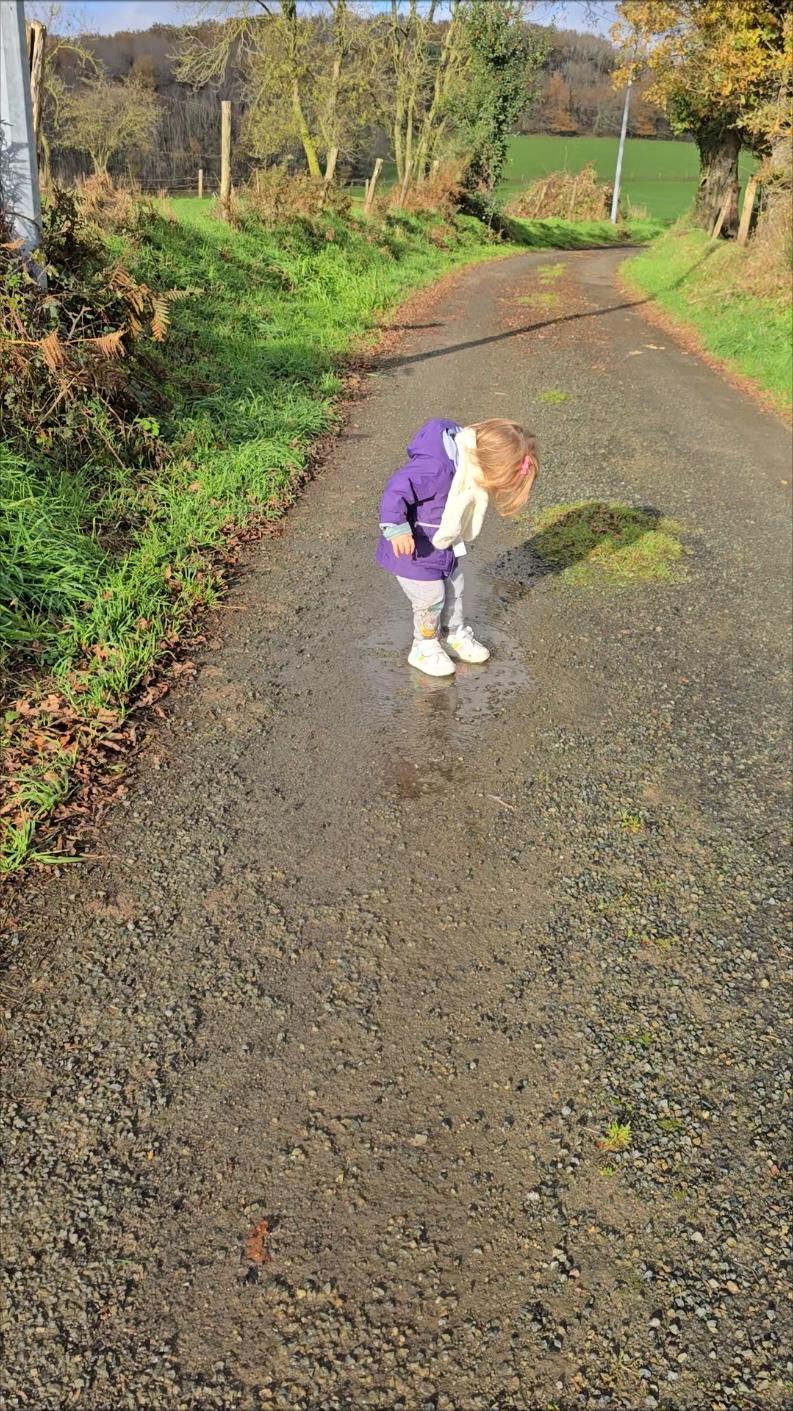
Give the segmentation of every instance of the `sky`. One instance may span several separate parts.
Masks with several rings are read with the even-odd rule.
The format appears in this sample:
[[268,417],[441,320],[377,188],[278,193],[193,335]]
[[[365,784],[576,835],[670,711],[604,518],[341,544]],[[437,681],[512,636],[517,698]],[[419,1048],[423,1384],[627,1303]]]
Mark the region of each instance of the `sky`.
[[[184,23],[196,6],[187,0],[61,0],[64,18],[80,19],[82,28],[103,33],[111,33],[121,30],[143,30],[156,23]],[[616,20],[616,5],[613,0],[535,0],[532,18],[541,23],[554,23],[558,27],[607,34],[610,26]],[[37,6],[28,0],[27,9],[34,14]]]

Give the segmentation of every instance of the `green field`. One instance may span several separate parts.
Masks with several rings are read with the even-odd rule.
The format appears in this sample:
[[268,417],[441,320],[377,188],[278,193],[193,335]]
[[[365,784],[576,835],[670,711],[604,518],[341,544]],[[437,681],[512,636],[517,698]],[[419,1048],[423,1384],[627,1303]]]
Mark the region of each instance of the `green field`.
[[[648,216],[669,225],[690,207],[695,197],[698,171],[698,150],[693,142],[629,138],[626,144],[622,184],[622,211],[630,216],[630,205],[646,209]],[[618,144],[616,137],[526,135],[510,139],[506,170],[498,191],[499,198],[505,203],[536,180],[558,170],[579,171],[592,161],[601,180],[612,182],[614,177]],[[386,189],[395,183],[394,162],[385,162],[379,189]],[[746,151],[741,157],[740,167],[742,186],[755,164],[755,159]],[[363,200],[363,185],[353,185],[354,198]]]
[[[628,139],[626,144],[622,186],[624,210],[629,211],[627,203],[646,208],[649,215],[670,224],[690,206],[695,196],[698,167],[698,151],[693,142],[640,139]],[[507,167],[499,194],[506,201],[536,180],[558,170],[578,171],[589,162],[593,162],[602,181],[613,181],[618,145],[617,137],[572,137],[530,135],[511,138]],[[741,176],[744,183],[755,162],[746,152],[741,158]]]

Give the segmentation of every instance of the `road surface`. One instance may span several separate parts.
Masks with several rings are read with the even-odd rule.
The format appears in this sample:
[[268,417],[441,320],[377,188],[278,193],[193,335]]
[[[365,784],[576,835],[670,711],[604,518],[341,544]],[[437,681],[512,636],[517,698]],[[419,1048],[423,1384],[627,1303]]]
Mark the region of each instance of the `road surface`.
[[[782,1408],[791,1405],[784,1113],[787,1044],[784,952],[789,750],[790,449],[785,427],[644,318],[614,281],[621,252],[527,255],[470,271],[419,305],[413,326],[384,356],[323,469],[276,538],[257,547],[142,758],[127,800],[102,832],[100,859],[28,891],[21,945],[45,956],[32,997],[12,1021],[4,1249],[9,1290],[5,1408],[96,1411],[277,1407],[293,1411],[519,1411],[549,1408]],[[676,517],[689,550],[687,582],[614,591],[577,589],[539,568],[527,524],[491,521],[470,559],[471,618],[495,657],[448,685],[409,672],[407,605],[372,560],[379,488],[424,418],[447,414],[468,422],[499,413],[528,421],[541,439],[544,465],[534,503],[620,498]],[[630,1128],[627,1149],[611,1154],[601,1144],[611,1122]]]

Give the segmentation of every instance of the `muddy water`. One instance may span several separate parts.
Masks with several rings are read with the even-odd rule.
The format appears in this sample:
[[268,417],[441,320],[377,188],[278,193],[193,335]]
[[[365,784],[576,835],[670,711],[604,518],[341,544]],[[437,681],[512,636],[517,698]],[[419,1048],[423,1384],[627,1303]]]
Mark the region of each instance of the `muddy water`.
[[406,601],[396,605],[394,613],[379,624],[366,643],[366,674],[371,687],[372,710],[389,722],[388,736],[393,746],[383,765],[383,784],[389,793],[402,800],[437,791],[439,779],[447,782],[466,777],[466,741],[482,728],[483,719],[504,713],[516,691],[532,692],[531,677],[519,646],[510,631],[510,608],[526,589],[515,582],[473,565],[470,559],[466,561],[466,613],[476,632],[493,652],[490,661],[482,665],[458,664],[454,677],[432,678],[406,665],[410,641],[410,612]]

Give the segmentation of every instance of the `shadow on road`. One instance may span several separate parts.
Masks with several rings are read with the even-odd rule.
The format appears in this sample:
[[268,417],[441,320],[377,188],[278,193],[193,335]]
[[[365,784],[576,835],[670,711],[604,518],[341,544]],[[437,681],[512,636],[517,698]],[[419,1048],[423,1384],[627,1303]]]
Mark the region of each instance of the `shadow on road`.
[[[476,348],[497,344],[522,335],[557,325],[605,316],[616,312],[639,307],[657,302],[656,294],[633,300],[627,300],[614,305],[557,316],[525,324],[508,330],[440,348],[426,350],[416,354],[389,357],[375,361],[374,370],[380,371],[404,367]],[[698,260],[667,287],[671,290],[681,287],[697,268],[708,259],[716,245],[713,241]]]
[[523,596],[541,579],[548,575],[558,573],[589,560],[596,551],[604,547],[616,551],[641,550],[643,540],[659,528],[664,520],[663,512],[653,506],[632,506],[589,500],[572,506],[518,545],[487,565],[485,571],[489,577],[497,582],[499,595],[512,602]]

